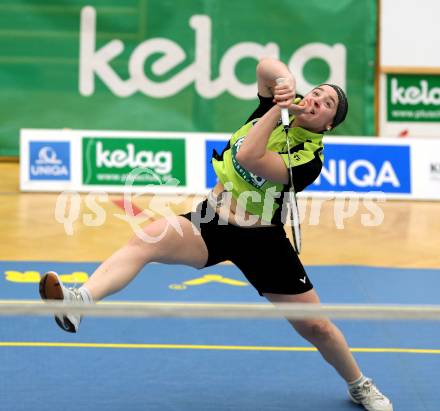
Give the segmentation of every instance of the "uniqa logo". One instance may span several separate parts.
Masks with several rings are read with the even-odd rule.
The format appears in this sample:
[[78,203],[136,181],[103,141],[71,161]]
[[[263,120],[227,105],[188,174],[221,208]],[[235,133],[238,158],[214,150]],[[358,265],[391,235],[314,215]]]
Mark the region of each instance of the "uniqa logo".
[[47,146],[45,146],[40,149],[38,154],[38,158],[35,162],[37,163],[35,164],[46,164],[57,165],[61,164],[61,160],[58,159],[56,151],[51,147]]
[[104,150],[102,142],[96,142],[96,165],[99,169],[103,167],[110,168],[118,168],[129,167],[133,169],[137,167],[150,169],[159,174],[163,175],[169,173],[172,169],[173,160],[172,157],[172,152],[166,151],[159,151],[155,153],[151,151],[141,150],[136,153],[134,144],[130,143],[126,144],[126,150],[121,149],[111,150]]
[[49,146],[45,146],[40,149],[38,153],[38,157],[35,161],[35,165],[31,165],[30,170],[32,176],[68,176],[69,173],[67,168],[57,156],[57,152],[53,148]]
[[403,86],[399,86],[397,78],[392,78],[391,83],[391,100],[392,104],[414,105],[421,104],[425,105],[425,106],[433,104],[434,105],[440,105],[440,87],[434,87],[429,90],[429,83],[425,80],[419,80],[420,87],[414,86],[406,88]]
[[[162,55],[151,65],[151,70],[154,75],[161,76],[173,69],[186,59],[187,54],[176,42],[166,38],[154,38],[143,41],[133,50],[128,63],[129,78],[125,80],[121,79],[109,63],[124,51],[124,42],[115,38],[96,51],[96,10],[89,5],[81,9],[80,38],[79,91],[81,95],[88,96],[93,95],[95,88],[95,75],[100,78],[113,94],[120,97],[128,97],[139,91],[148,96],[161,98],[173,96],[193,82],[199,95],[207,99],[214,98],[226,91],[237,98],[246,99],[255,99],[256,84],[243,84],[235,77],[235,68],[243,58],[253,58],[257,60],[263,57],[272,57],[279,58],[279,46],[275,43],[260,44],[253,42],[240,42],[227,49],[221,59],[218,78],[211,80],[211,18],[205,15],[193,15],[189,21],[189,25],[195,32],[195,57],[194,62],[166,81],[154,81],[147,76],[144,69],[145,62],[152,55],[158,53]],[[305,64],[311,59],[320,58],[329,65],[329,77],[325,82],[336,83],[346,90],[346,47],[341,44],[329,45],[321,43],[309,43],[298,49],[290,57],[288,65],[292,71],[296,73],[297,89],[303,93],[316,86],[307,82],[302,74]]]
[[401,184],[390,161],[384,161],[378,171],[370,161],[363,159],[355,160],[347,166],[347,160],[329,160],[327,168],[323,168],[321,174],[314,183],[316,185],[321,185],[321,175],[331,186],[347,186],[348,181],[358,187],[380,187],[385,184],[390,184],[394,187],[400,187]]

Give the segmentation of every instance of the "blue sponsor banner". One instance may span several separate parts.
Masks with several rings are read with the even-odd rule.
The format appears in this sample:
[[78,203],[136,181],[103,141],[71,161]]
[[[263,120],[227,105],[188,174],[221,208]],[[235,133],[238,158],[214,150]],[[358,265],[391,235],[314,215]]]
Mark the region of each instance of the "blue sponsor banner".
[[338,144],[326,143],[324,147],[324,162],[322,172],[315,182],[308,187],[306,191],[334,191],[338,192],[345,191],[363,192],[378,191],[386,193],[400,193],[411,194],[410,161],[410,147],[395,145],[372,145]]
[[70,180],[71,175],[70,162],[70,142],[66,141],[29,141],[29,180]]
[[212,164],[211,165],[212,151],[215,149],[220,155],[228,142],[227,140],[222,141],[216,140],[207,140],[205,145],[206,163],[206,188],[210,188],[214,187],[217,182],[217,177],[214,171]]

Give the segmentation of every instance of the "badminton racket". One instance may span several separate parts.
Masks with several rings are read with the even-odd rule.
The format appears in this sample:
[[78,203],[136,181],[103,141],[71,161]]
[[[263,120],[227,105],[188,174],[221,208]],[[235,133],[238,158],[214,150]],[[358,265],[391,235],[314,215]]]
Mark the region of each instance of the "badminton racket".
[[[294,250],[299,255],[301,251],[301,233],[300,218],[293,178],[292,169],[292,164],[290,152],[290,144],[288,136],[288,131],[290,122],[288,110],[287,108],[281,108],[281,118],[286,137],[288,160],[289,182],[289,190],[287,193],[287,197],[289,209],[290,223],[292,233]],[[278,78],[275,82],[279,85],[283,84],[286,80],[283,78]]]

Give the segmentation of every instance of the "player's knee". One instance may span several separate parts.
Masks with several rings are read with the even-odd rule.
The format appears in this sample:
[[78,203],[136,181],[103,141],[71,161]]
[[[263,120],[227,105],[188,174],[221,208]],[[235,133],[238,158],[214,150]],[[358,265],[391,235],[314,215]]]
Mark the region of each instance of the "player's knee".
[[136,231],[134,236],[130,239],[129,244],[135,246],[149,248],[156,246],[166,241],[167,227],[160,221],[156,221],[143,228]]
[[135,233],[129,241],[128,246],[138,250],[145,255],[150,257],[150,259],[154,259],[161,249],[162,244],[164,239],[164,234],[159,227],[153,227],[147,226],[147,227]]
[[299,322],[294,326],[300,334],[307,339],[312,341],[317,340],[323,341],[324,340],[328,340],[332,338],[334,333],[334,328],[331,322],[327,320],[307,320]]

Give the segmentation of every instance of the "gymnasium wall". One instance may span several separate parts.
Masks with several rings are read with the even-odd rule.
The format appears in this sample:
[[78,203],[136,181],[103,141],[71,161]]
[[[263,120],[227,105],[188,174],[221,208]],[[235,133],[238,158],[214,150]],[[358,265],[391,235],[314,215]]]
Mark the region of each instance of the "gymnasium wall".
[[420,0],[415,3],[413,0],[381,0],[379,24],[380,28],[380,47],[378,76],[380,87],[380,102],[378,134],[382,136],[399,137],[440,137],[440,31],[438,27],[438,19],[440,15],[440,2],[436,0]]

